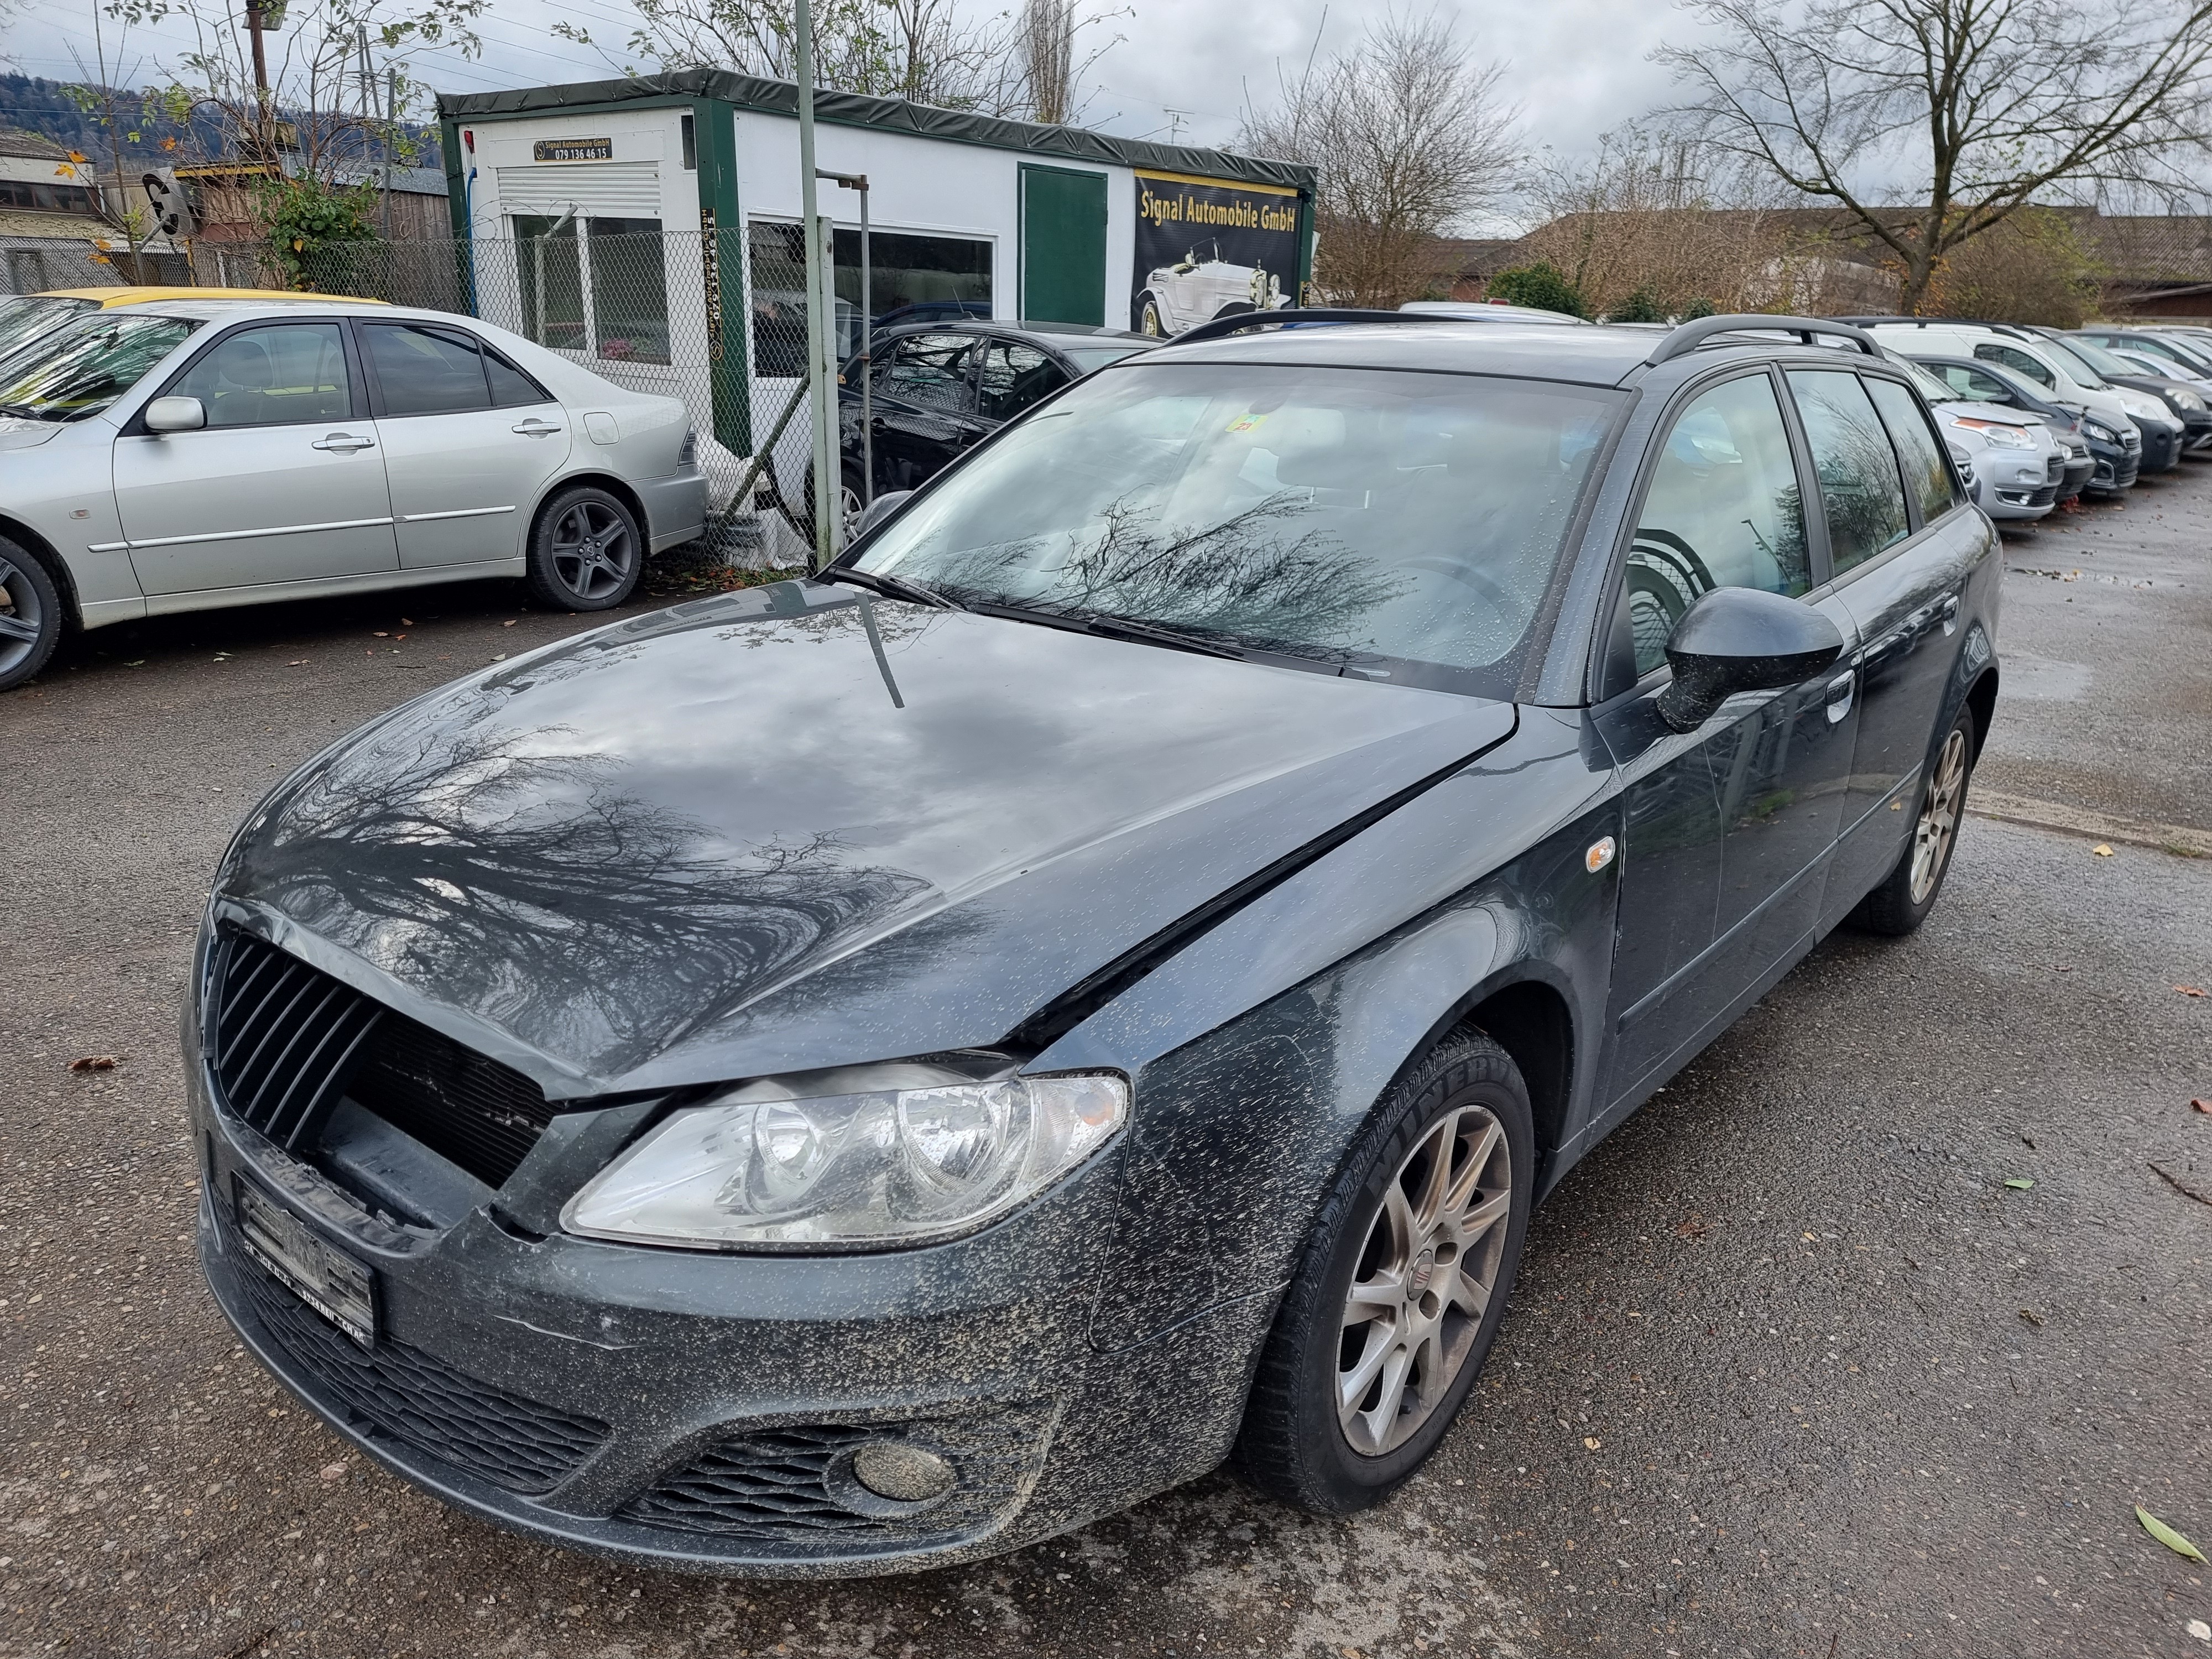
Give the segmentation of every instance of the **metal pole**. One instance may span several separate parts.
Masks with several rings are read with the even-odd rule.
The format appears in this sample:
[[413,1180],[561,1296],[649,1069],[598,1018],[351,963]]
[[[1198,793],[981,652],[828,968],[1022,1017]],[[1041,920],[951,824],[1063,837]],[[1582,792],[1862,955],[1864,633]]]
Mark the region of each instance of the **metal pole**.
[[836,509],[840,482],[836,450],[837,401],[831,341],[833,321],[823,296],[834,306],[834,291],[824,267],[830,260],[818,208],[815,155],[814,70],[810,0],[793,0],[802,205],[806,265],[808,368],[811,383],[814,568],[825,567],[836,556]]
[[273,162],[276,158],[264,41],[264,13],[259,0],[254,0],[246,9],[257,99],[256,140],[263,154],[257,159]]
[[382,146],[383,169],[381,215],[383,239],[388,243],[391,238],[392,198],[392,166],[397,121],[398,94],[396,65],[388,64],[386,81],[386,121]]
[[855,190],[860,195],[860,322],[858,357],[860,376],[861,422],[864,476],[862,498],[864,506],[873,503],[872,362],[872,308],[868,178],[864,174],[848,174],[823,169],[818,176],[834,180],[841,188]]

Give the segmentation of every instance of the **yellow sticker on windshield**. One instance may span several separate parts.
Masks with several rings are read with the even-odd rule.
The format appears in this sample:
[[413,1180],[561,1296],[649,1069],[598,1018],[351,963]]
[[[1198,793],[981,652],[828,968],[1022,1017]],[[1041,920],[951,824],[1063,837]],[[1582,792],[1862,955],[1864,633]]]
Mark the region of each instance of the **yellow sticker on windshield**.
[[1255,429],[1264,423],[1268,418],[1267,413],[1255,413],[1248,411],[1229,425],[1224,431],[1230,434]]

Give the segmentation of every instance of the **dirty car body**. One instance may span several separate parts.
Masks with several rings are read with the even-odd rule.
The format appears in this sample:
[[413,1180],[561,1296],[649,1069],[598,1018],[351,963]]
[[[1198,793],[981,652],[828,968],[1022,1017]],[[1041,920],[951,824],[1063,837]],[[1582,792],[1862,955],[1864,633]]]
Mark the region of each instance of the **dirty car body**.
[[[207,1278],[261,1361],[368,1455],[456,1504],[544,1538],[660,1565],[776,1576],[894,1571],[992,1553],[1062,1531],[1214,1468],[1237,1439],[1254,1368],[1331,1178],[1397,1079],[1451,1032],[1487,1033],[1528,1081],[1540,1191],[1730,1023],[1909,855],[1931,757],[1966,709],[1978,739],[1995,698],[1996,536],[1960,492],[1906,381],[1869,355],[1711,329],[1667,356],[1649,332],[1406,322],[1224,338],[1150,353],[1071,386],[943,473],[848,556],[861,575],[719,595],[552,646],[404,703],[300,769],[249,817],[217,872],[185,1026]],[[1005,1098],[1078,1098],[1074,1158],[1014,1202],[891,1241],[813,1221],[722,1226],[781,1170],[820,1152],[824,1124],[918,1123],[936,1101]],[[1037,465],[1081,495],[1067,443],[1099,458],[1198,441],[1251,535],[1209,556],[1207,583],[1264,576],[1209,623],[1119,579],[1120,611],[1069,602],[1066,562],[1018,523]],[[1843,643],[1808,678],[1684,714],[1662,645],[1725,581],[1819,617]],[[1856,477],[1826,434],[1843,399],[1879,439],[1861,377],[1923,432]],[[1761,465],[1769,529],[1729,566],[1697,514]],[[999,578],[962,563],[992,514],[1012,515]],[[1419,526],[1498,526],[1488,566],[1445,557],[1460,531]],[[729,1121],[755,1138],[734,1164],[714,1150]],[[1936,457],[1902,489],[1898,454]],[[1361,539],[1388,488],[1388,536]]]

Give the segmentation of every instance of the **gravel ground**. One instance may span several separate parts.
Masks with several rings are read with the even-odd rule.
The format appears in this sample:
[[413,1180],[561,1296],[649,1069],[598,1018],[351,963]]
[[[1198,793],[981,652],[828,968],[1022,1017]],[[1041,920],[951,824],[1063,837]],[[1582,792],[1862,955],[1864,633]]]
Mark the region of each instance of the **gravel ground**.
[[[592,1656],[2212,1656],[2188,1623],[2212,1618],[2211,1577],[2142,1533],[2138,1503],[2211,1548],[2212,1115],[2212,1003],[2173,988],[2212,985],[2212,862],[1974,821],[1936,919],[1908,942],[1833,939],[1574,1174],[1536,1219],[1513,1315],[1471,1406],[1426,1474],[1382,1510],[1341,1523],[1291,1515],[1218,1475],[1057,1541],[963,1571],[836,1586],[735,1584],[617,1570],[459,1517],[356,1458],[243,1357],[198,1281],[174,1023],[204,883],[233,825],[272,777],[367,717],[462,670],[587,624],[520,609],[513,588],[495,585],[380,601],[203,616],[91,636],[0,708],[12,853],[0,899],[0,1006],[7,1014],[0,1192],[0,1655]],[[2008,690],[1985,775],[2008,792],[2176,823],[2209,824],[2207,572],[2212,467],[2008,540]]]

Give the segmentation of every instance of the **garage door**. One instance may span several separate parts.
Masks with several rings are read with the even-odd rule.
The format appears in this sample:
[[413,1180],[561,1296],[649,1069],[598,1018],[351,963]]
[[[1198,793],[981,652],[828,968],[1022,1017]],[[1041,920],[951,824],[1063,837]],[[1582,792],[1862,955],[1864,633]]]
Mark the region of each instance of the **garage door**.
[[1099,326],[1104,324],[1107,186],[1105,174],[1024,164],[1021,169],[1021,317],[1025,320],[1060,322]]

